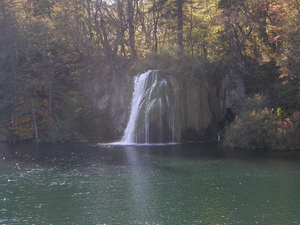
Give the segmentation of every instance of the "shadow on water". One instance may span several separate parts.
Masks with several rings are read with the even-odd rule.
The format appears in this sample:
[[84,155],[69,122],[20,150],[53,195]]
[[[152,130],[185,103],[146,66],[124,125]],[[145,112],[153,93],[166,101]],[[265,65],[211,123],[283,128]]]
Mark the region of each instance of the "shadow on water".
[[142,156],[146,155],[150,156],[174,158],[185,158],[193,160],[208,160],[206,159],[215,160],[234,160],[255,161],[260,160],[273,159],[293,161],[300,161],[300,151],[288,151],[284,152],[261,150],[230,149],[222,147],[219,142],[195,142],[191,143],[187,143],[175,145],[149,145],[127,146],[119,146],[120,150],[125,150],[128,152],[132,151],[136,151],[138,155]]
[[281,152],[267,151],[258,151],[234,149],[226,149],[220,146],[219,142],[211,142],[209,143],[191,143],[175,145],[151,145],[127,146],[103,144],[92,145],[90,144],[4,144],[0,143],[0,159],[13,160],[37,163],[42,163],[63,166],[67,165],[72,166],[88,166],[94,163],[102,163],[108,165],[128,165],[133,163],[133,159],[137,160],[145,164],[149,163],[150,158],[162,159],[165,158],[184,158],[192,160],[232,160],[230,159],[239,160],[254,161],[271,159],[276,160],[300,161],[300,151]]
[[0,159],[13,160],[36,163],[43,164],[49,164],[59,166],[88,166],[96,162],[104,163],[114,165],[120,164],[124,161],[125,157],[125,151],[115,151],[109,146],[103,147],[99,147],[91,145],[85,144],[0,144]]

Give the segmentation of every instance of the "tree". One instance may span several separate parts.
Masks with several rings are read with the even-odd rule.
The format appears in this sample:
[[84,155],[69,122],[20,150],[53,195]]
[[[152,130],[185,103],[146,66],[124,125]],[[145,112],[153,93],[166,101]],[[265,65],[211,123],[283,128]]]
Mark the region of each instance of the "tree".
[[183,8],[184,0],[176,0],[177,12],[177,35],[178,47],[181,52],[183,49]]
[[299,90],[300,74],[300,68],[299,70],[300,62],[300,18],[300,4],[298,0],[289,0],[282,4],[282,6],[285,10],[284,16],[281,17],[282,23],[282,28],[277,36],[273,37],[278,40],[281,44],[280,54],[278,58],[278,62],[281,67],[282,74],[281,75],[282,78],[285,79],[285,83],[289,83],[298,86]]
[[129,38],[129,45],[131,50],[131,54],[133,58],[137,58],[137,55],[135,47],[135,31],[134,22],[136,11],[137,6],[138,8],[138,1],[136,0],[127,0],[127,14],[128,20]]

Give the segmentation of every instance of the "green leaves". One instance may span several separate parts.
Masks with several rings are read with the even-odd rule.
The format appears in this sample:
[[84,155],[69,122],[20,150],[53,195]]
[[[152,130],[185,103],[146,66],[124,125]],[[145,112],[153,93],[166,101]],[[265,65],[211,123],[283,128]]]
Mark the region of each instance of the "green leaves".
[[299,112],[295,113],[291,118],[286,118],[284,112],[281,108],[277,108],[276,110],[265,108],[260,110],[246,111],[242,112],[239,116],[236,117],[234,122],[226,129],[225,136],[223,143],[224,146],[228,147],[246,149],[260,149],[283,150],[298,148],[299,146],[299,142],[300,134],[298,130],[299,126]]

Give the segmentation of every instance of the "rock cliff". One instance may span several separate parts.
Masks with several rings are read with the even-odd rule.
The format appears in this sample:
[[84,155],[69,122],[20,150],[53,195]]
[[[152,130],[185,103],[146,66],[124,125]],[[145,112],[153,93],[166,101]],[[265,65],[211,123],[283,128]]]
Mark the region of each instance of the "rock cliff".
[[[220,128],[219,123],[225,116],[228,108],[232,108],[235,104],[239,104],[245,96],[245,88],[243,80],[240,75],[230,72],[220,75],[217,81],[206,76],[200,76],[195,73],[191,73],[187,75],[175,74],[162,72],[161,76],[169,80],[171,85],[174,98],[175,121],[174,128],[174,139],[178,142],[216,140]],[[133,78],[135,74],[128,72],[116,73],[104,74],[93,80],[86,86],[90,89],[86,92],[93,100],[94,107],[106,118],[109,118],[111,126],[107,128],[112,132],[113,137],[116,141],[121,139],[129,119],[131,100],[133,89]]]

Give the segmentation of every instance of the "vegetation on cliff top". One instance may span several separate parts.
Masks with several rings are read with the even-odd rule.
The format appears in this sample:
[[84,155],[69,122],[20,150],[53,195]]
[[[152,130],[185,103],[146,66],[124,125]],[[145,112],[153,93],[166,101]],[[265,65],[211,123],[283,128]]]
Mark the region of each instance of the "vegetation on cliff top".
[[300,113],[298,110],[288,117],[286,116],[284,111],[280,108],[275,109],[265,108],[260,105],[263,97],[257,95],[252,99],[248,99],[244,105],[252,105],[246,110],[242,110],[236,117],[234,121],[225,132],[224,142],[223,144],[228,147],[233,147],[249,149],[270,149],[275,150],[298,149],[300,148]]
[[[220,72],[216,77],[225,75],[223,68],[229,73],[241,75],[245,81],[247,94],[250,99],[257,94],[265,96],[265,103],[263,107],[238,105],[232,109],[238,116],[235,122],[227,129],[224,143],[229,146],[242,147],[274,148],[278,144],[265,144],[258,140],[256,144],[250,141],[237,142],[237,133],[243,133],[236,129],[237,125],[246,132],[249,128],[245,121],[254,119],[257,128],[251,128],[258,132],[266,125],[266,138],[274,139],[274,128],[276,135],[282,132],[299,139],[298,133],[293,133],[298,126],[300,106],[299,96],[300,62],[300,5],[298,0],[243,0],[239,1],[225,0],[110,0],[1,0],[0,6],[0,141],[43,141],[106,140],[112,137],[109,127],[109,114],[98,111],[86,96],[83,83],[91,77],[117,74],[119,70],[138,64],[146,58],[148,64],[156,64],[166,72],[192,66],[193,70],[203,70],[199,76],[214,76]],[[299,146],[294,141],[281,142],[280,146],[292,147]],[[280,119],[277,114],[279,107],[282,111]],[[260,124],[269,120],[270,125]],[[183,79],[190,77],[182,73]]]

